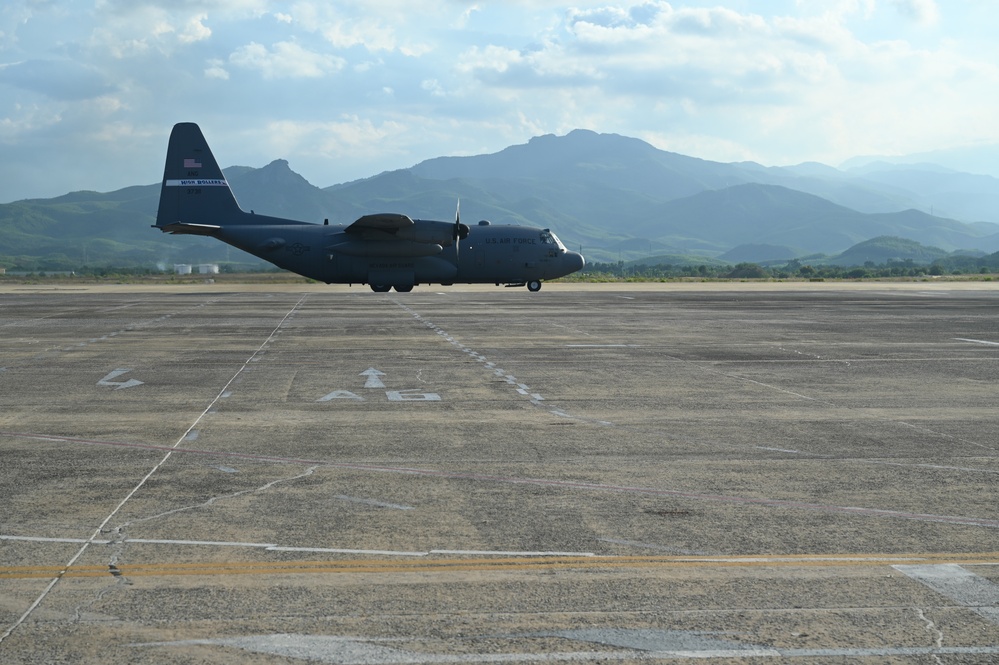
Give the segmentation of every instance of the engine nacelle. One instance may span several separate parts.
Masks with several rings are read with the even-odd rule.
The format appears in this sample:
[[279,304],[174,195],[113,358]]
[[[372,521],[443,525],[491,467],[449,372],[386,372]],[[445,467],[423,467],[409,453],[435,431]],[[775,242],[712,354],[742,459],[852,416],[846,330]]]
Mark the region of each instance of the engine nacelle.
[[[424,220],[418,220],[414,225],[399,229],[395,234],[396,238],[422,243],[434,243],[449,247],[453,241],[454,223]],[[468,231],[467,226],[462,225],[465,234],[459,237],[465,237]]]

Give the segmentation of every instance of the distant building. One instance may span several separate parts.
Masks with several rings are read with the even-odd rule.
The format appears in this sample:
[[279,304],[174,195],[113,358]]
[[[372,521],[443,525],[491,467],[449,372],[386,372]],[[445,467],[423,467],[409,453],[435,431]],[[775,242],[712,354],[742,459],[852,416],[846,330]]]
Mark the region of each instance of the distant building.
[[174,268],[175,274],[180,275],[188,275],[192,273],[192,265],[188,264],[174,264]]
[[201,264],[198,266],[200,274],[219,274],[219,264]]

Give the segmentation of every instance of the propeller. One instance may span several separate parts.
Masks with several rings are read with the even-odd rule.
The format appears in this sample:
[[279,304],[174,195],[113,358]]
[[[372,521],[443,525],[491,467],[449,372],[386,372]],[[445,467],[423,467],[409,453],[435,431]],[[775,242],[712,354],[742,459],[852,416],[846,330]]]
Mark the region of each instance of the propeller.
[[460,223],[460,200],[459,198],[456,207],[455,222],[452,231],[452,239],[454,243],[456,264],[458,262],[459,256],[459,248],[461,239],[467,238],[470,229],[467,226]]

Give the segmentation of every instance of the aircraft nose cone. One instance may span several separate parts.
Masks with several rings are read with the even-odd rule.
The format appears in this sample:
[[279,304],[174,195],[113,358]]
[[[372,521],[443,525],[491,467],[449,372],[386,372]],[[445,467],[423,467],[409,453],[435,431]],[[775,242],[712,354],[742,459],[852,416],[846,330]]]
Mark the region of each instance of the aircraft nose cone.
[[575,272],[582,269],[585,265],[585,258],[579,253],[577,252],[567,251],[563,259],[567,268],[572,272]]

